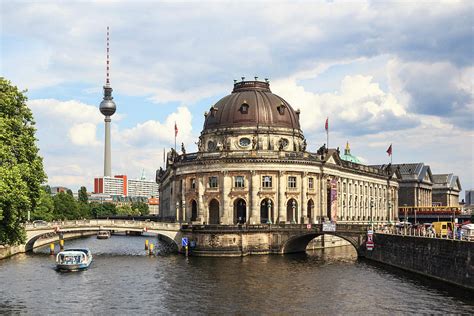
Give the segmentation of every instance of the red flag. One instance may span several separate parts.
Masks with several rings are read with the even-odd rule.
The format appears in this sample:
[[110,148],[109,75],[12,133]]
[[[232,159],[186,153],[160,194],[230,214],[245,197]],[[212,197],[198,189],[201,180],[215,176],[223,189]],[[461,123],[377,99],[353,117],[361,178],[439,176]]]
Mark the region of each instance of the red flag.
[[387,150],[388,151],[386,151],[389,156],[393,155],[392,154],[392,143]]
[[328,131],[328,119],[327,117],[325,124],[325,130]]
[[178,128],[176,122],[175,123],[175,127],[174,125],[175,133],[175,138],[177,136],[178,132]]

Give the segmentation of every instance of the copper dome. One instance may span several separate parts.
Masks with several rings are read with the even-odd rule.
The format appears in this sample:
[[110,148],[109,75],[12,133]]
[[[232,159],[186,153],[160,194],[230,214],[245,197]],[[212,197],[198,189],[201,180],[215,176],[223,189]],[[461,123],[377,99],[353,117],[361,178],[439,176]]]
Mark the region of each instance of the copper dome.
[[294,111],[292,107],[282,98],[272,93],[268,82],[254,81],[242,81],[234,84],[234,88],[231,94],[224,97],[215,104],[206,114],[204,125],[204,130],[237,127],[278,127],[296,129],[300,130],[299,117],[299,111]]

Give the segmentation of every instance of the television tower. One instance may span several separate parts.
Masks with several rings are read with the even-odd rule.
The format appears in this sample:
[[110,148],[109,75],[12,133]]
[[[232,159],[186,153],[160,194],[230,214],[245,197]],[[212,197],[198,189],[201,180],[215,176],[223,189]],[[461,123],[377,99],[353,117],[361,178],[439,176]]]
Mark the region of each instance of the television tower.
[[116,105],[113,100],[112,93],[113,90],[110,84],[109,71],[110,62],[109,61],[109,28],[107,25],[107,36],[106,47],[107,51],[106,72],[106,82],[104,87],[103,85],[104,92],[104,96],[99,108],[101,113],[105,116],[104,123],[105,121],[105,137],[104,160],[104,176],[111,177],[111,137],[110,132],[111,116],[115,113],[116,109]]

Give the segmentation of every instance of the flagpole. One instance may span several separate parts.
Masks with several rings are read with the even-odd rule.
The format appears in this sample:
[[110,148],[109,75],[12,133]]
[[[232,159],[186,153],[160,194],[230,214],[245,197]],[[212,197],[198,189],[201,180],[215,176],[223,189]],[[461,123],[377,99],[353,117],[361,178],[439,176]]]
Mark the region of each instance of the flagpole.
[[[393,163],[393,147],[392,147],[391,156],[390,154],[391,162],[391,166]],[[390,145],[392,146],[392,144]]]
[[175,135],[174,140],[174,147],[176,153],[176,135],[177,137],[176,129],[177,125],[176,124],[176,120],[175,123],[174,128],[175,126],[174,135]]

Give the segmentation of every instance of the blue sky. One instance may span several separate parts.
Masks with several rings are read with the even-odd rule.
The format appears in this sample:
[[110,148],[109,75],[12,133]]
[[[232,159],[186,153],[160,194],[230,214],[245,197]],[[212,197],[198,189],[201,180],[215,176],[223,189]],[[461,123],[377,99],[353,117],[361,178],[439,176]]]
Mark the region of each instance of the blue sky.
[[161,166],[163,149],[174,146],[173,127],[176,120],[179,129],[178,142],[184,142],[188,152],[196,150],[195,144],[202,128],[204,111],[231,91],[234,79],[259,77],[270,79],[272,90],[302,112],[301,125],[311,151],[325,143],[324,120],[330,118],[330,146],[344,148],[346,141],[350,141],[352,152],[368,164],[387,163],[389,159],[385,151],[392,142],[394,163],[423,162],[430,165],[433,173],[456,173],[464,189],[474,187],[474,145],[473,58],[474,48],[473,19],[474,5],[472,1],[420,1],[416,2],[342,1],[186,1],[182,2],[138,1],[58,1],[1,1],[1,74],[22,89],[28,89],[29,104],[37,122],[39,145],[50,184],[67,186],[76,189],[83,185],[92,190],[92,178],[103,173],[103,118],[98,110],[105,78],[105,32],[108,25],[111,32],[111,81],[118,110],[112,118],[112,173],[138,177],[144,171],[149,178],[153,178],[155,170]]

